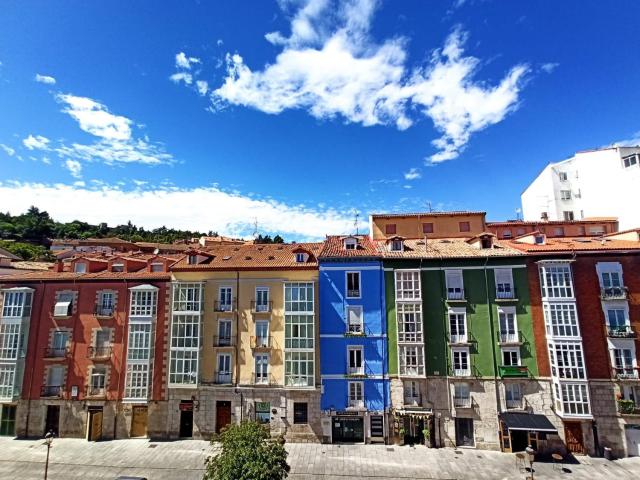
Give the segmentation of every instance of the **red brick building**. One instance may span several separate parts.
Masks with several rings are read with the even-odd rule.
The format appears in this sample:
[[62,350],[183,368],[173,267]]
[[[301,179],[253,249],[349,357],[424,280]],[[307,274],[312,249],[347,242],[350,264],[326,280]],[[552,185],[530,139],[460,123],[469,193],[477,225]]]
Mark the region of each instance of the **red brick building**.
[[600,217],[596,218],[586,218],[581,220],[567,221],[560,220],[556,221],[543,220],[537,221],[512,220],[486,223],[487,230],[495,235],[499,239],[513,239],[523,235],[538,231],[545,234],[549,237],[589,237],[600,236],[610,234],[618,231],[618,221],[616,217]]
[[28,273],[2,278],[2,315],[0,319],[0,346],[16,346],[17,354],[0,347],[0,433],[22,436],[41,436],[50,429],[60,436],[86,437],[91,440],[143,436],[163,436],[166,416],[166,354],[169,265],[176,260],[165,256],[134,254],[118,254],[118,256],[90,255],[75,257],[66,263],[58,262],[54,270]]
[[640,326],[640,242],[636,239],[619,239],[612,235],[602,238],[574,238],[552,239],[537,232],[508,243],[529,254],[529,282],[534,330],[537,339],[546,340],[536,342],[539,376],[550,378],[552,383],[554,410],[564,423],[563,437],[568,448],[575,453],[600,453],[604,447],[610,447],[617,456],[638,455],[640,436],[640,399],[640,386],[637,332]]

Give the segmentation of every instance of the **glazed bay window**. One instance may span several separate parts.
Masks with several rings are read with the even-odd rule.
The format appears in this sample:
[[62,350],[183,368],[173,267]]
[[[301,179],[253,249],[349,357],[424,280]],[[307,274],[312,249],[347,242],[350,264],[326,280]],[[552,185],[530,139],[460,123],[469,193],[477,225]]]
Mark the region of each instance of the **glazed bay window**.
[[556,337],[580,337],[575,303],[544,303],[544,312],[547,334]]
[[364,382],[348,382],[348,390],[349,398],[348,404],[350,408],[364,408]]
[[568,342],[564,343],[556,342],[549,342],[550,355],[552,371],[552,375],[564,379],[585,379],[586,377],[583,357],[582,346],[581,342]]
[[14,388],[16,365],[14,364],[0,364],[0,399],[7,400],[12,400],[14,393]]
[[125,398],[131,400],[147,400],[149,391],[149,380],[152,340],[152,326],[150,322],[132,322],[129,326],[127,349],[125,386]]
[[314,310],[314,285],[310,282],[306,282],[302,283],[289,283],[285,284],[285,312],[289,313],[302,312],[313,314]]
[[170,354],[170,361],[169,384],[178,385],[196,385],[197,381],[198,367],[198,361],[200,342],[200,315],[174,315],[172,319]]
[[32,299],[32,290],[27,288],[12,288],[3,291],[2,318],[16,318],[29,317],[30,315]]
[[12,360],[14,361],[18,359],[20,346],[21,332],[21,326],[20,322],[3,320],[0,326],[0,360]]
[[360,284],[361,275],[360,272],[346,272],[346,283],[347,287],[346,292],[346,298],[360,298],[361,295]]
[[348,346],[348,356],[347,375],[364,375],[365,371],[364,369],[363,350],[363,346]]
[[567,415],[590,415],[590,409],[588,391],[586,383],[575,384],[567,383],[561,383],[560,387],[562,408],[563,413]]
[[140,286],[131,288],[131,295],[130,316],[149,317],[156,315],[157,288],[149,286]]
[[292,282],[285,285],[285,385],[297,387],[313,387],[315,383],[315,352],[314,291],[314,284],[310,282]]
[[422,307],[421,303],[397,303],[398,335],[398,343],[421,343],[423,340],[422,315]]
[[468,341],[466,323],[466,313],[464,309],[449,309],[449,320],[450,342],[454,344],[466,343]]
[[424,345],[398,345],[399,353],[399,374],[406,376],[421,376],[425,374],[424,365]]
[[198,283],[175,283],[173,286],[173,303],[172,307],[174,312],[191,312],[198,313],[201,311],[202,299],[202,284]]
[[150,359],[151,342],[151,332],[152,328],[151,323],[131,323],[129,327],[129,331],[127,349],[127,361],[136,361],[140,360],[147,361]]
[[314,317],[311,315],[285,315],[285,349],[314,349]]
[[285,352],[285,386],[302,387],[314,387],[314,352]]
[[453,348],[452,351],[452,358],[453,376],[470,376],[471,372],[470,366],[469,349],[467,348]]
[[574,296],[572,281],[571,268],[569,264],[542,264],[540,267],[540,278],[543,298],[573,298]]
[[149,385],[149,363],[130,363],[128,360],[127,364],[125,390],[125,400],[145,401],[148,397]]
[[347,332],[351,334],[360,334],[364,333],[363,322],[363,310],[361,306],[347,306],[346,311],[348,326]]
[[503,343],[515,343],[519,341],[519,336],[517,326],[516,316],[514,307],[503,307],[498,309],[499,322],[500,328],[500,341]]
[[421,294],[420,271],[411,271],[395,270],[395,277],[396,301],[407,300],[421,300]]

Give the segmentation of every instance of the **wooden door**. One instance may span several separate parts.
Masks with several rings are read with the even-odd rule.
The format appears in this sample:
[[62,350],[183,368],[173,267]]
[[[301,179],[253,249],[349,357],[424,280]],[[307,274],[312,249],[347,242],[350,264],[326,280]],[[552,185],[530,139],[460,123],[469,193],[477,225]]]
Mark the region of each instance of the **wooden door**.
[[216,433],[220,433],[223,428],[230,424],[231,420],[231,401],[216,401]]
[[97,410],[93,411],[90,411],[90,422],[89,441],[97,441],[101,440],[102,434],[102,426],[103,414],[102,410]]
[[148,413],[147,407],[141,406],[135,406],[133,408],[131,428],[131,437],[146,437],[147,433],[147,429]]
[[581,423],[577,422],[568,422],[564,424],[565,438],[565,442],[569,451],[574,454],[584,454],[584,444],[582,431],[582,427]]

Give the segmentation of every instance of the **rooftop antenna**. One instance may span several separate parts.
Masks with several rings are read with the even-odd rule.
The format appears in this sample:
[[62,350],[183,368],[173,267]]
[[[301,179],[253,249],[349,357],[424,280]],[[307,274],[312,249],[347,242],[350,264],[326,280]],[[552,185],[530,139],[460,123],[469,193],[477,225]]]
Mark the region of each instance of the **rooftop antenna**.
[[356,210],[354,210],[354,222],[355,234],[358,235],[359,235],[359,212]]
[[258,221],[256,216],[254,219],[254,228],[253,235],[254,239],[257,239],[258,235]]
[[429,213],[432,213],[433,211],[432,205],[431,201],[428,201],[427,204],[429,211]]

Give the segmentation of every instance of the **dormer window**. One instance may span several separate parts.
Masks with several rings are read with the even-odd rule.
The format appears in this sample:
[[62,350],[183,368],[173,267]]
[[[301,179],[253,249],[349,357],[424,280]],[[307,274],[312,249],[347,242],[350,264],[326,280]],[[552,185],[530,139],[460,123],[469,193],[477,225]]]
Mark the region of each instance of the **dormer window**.
[[194,265],[198,264],[198,260],[197,255],[189,255],[188,258],[188,264],[190,265]]
[[115,263],[113,264],[112,265],[112,272],[124,272],[124,267],[125,267],[123,263]]
[[160,272],[164,271],[164,265],[161,263],[152,263],[150,267],[150,271],[153,272]]
[[344,249],[347,250],[355,250],[357,249],[357,245],[358,243],[356,238],[350,237],[351,238],[346,238],[344,241]]
[[308,255],[305,253],[299,252],[295,254],[295,259],[296,263],[305,263]]
[[488,249],[492,248],[493,244],[493,240],[491,236],[485,236],[481,238],[481,248],[484,249]]
[[393,251],[403,251],[403,240],[399,238],[396,238],[391,241],[390,246],[390,250]]
[[535,244],[541,245],[544,245],[545,243],[545,235],[539,234],[537,236],[536,234],[534,238]]
[[87,267],[86,263],[75,263],[74,268],[74,272],[77,273],[86,273],[87,269]]

